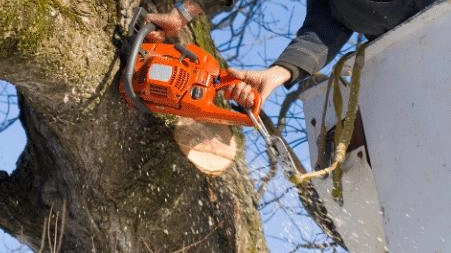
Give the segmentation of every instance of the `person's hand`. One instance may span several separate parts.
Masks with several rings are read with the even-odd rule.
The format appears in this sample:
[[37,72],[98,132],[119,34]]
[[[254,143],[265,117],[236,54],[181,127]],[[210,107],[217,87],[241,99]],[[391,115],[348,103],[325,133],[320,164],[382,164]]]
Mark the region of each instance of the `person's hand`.
[[173,10],[167,13],[153,13],[148,15],[146,19],[146,23],[151,22],[160,28],[160,29],[151,32],[146,36],[147,40],[154,42],[163,42],[167,36],[171,37],[176,36],[179,32],[187,23],[184,17],[179,13],[177,9],[174,8]]
[[[173,37],[177,35],[188,22],[186,18],[174,7],[170,12],[166,13],[158,14],[159,13],[149,14],[146,19],[146,22],[151,22],[158,26],[160,29],[152,32],[147,35],[147,39],[151,41],[157,42],[161,42],[165,40],[166,36]],[[188,13],[193,17],[197,16],[203,11],[200,5],[196,1],[186,0],[182,3]]]
[[276,65],[265,70],[259,71],[242,70],[228,69],[229,73],[236,78],[243,81],[235,85],[228,86],[225,92],[226,92],[227,96],[236,101],[242,106],[246,108],[252,107],[254,98],[254,94],[251,92],[252,88],[256,89],[260,95],[263,103],[275,88],[281,85],[291,79],[291,72],[287,69]]

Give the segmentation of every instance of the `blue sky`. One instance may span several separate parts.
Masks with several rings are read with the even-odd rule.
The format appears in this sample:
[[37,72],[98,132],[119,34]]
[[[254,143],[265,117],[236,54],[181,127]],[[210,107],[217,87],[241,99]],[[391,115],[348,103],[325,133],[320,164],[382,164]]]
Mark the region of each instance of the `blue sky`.
[[[0,170],[6,171],[10,174],[16,167],[16,162],[18,157],[23,150],[26,143],[26,136],[23,127],[18,119],[15,123],[2,132],[0,134]],[[17,242],[17,240],[0,230],[0,253],[11,252],[27,252],[26,247]],[[13,117],[18,114],[18,107],[13,107],[11,113]],[[0,88],[5,84],[0,80]],[[4,105],[0,104],[0,111],[2,110]],[[13,90],[12,85],[9,89]]]
[[[15,164],[18,156],[22,151],[25,145],[26,141],[26,137],[22,125],[18,119],[14,124],[9,127],[4,131],[0,133],[0,170],[4,170],[10,173],[14,170],[16,166]],[[17,115],[17,107],[13,107],[16,109],[12,113],[13,115]],[[0,86],[2,86],[1,82]]]

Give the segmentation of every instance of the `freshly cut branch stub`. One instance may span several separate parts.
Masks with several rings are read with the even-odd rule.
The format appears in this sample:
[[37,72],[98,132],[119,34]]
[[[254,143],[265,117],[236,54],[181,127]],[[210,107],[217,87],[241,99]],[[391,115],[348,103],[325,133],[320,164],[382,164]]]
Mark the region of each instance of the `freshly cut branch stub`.
[[196,121],[189,118],[179,117],[177,121],[174,133],[174,137],[181,150],[190,161],[202,172],[211,176],[220,176],[229,167],[230,167],[236,156],[237,150],[237,144],[235,139],[229,126],[225,125],[216,124]]

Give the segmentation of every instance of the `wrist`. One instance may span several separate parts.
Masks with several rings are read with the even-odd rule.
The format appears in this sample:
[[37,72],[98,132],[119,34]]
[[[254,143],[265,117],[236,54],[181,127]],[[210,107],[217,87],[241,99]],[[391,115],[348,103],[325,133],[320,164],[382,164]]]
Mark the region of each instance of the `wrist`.
[[177,9],[177,10],[185,20],[187,23],[191,22],[191,21],[193,18],[189,11],[185,8],[184,3],[183,1],[177,1],[175,5],[175,9]]
[[183,23],[185,24],[189,23],[192,19],[196,17],[202,12],[202,8],[201,7],[197,2],[189,0],[184,0],[186,1],[178,0],[180,1],[176,2],[175,7],[173,10],[174,14],[177,14],[177,18],[179,18],[183,19]]
[[291,80],[292,74],[288,69],[278,65],[274,65],[267,69],[267,73],[277,85],[278,86],[283,84]]
[[195,1],[191,0],[184,0],[183,3],[183,5],[189,14],[194,18],[198,16],[203,10],[201,6]]
[[173,8],[170,13],[170,17],[173,23],[174,22],[180,29],[184,26],[188,24],[188,22],[176,8]]

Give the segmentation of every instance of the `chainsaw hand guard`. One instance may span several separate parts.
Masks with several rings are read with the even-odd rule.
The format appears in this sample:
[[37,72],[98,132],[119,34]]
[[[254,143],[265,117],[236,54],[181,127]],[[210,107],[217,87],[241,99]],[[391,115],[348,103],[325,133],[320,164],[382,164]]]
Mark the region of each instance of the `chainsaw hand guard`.
[[145,113],[149,113],[149,111],[145,104],[142,103],[140,98],[136,94],[134,91],[132,81],[135,68],[135,64],[138,53],[140,50],[140,46],[148,33],[157,29],[153,23],[147,23],[142,27],[133,39],[131,48],[130,49],[129,59],[128,60],[125,68],[123,81],[125,82],[124,88],[126,93],[128,97],[132,99],[135,106],[141,111]]

